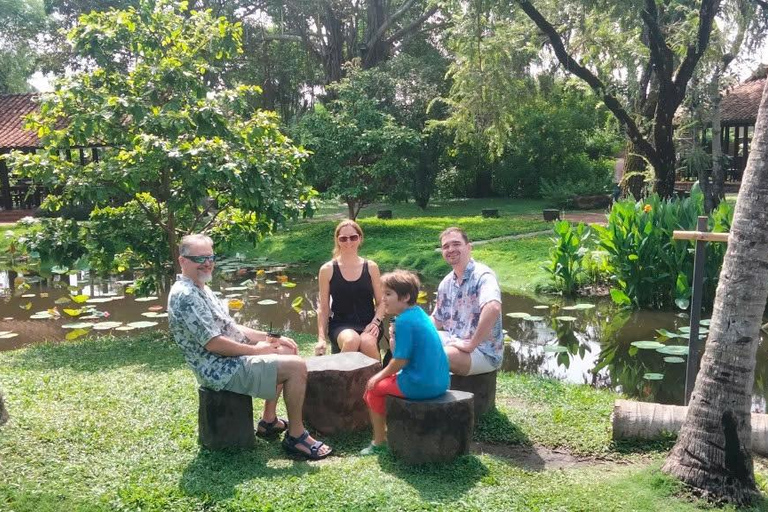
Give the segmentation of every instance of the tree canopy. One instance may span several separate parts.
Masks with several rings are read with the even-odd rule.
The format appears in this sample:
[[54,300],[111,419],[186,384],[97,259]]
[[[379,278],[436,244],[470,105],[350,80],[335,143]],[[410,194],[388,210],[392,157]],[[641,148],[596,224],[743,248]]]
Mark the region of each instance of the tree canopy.
[[[44,97],[39,111],[27,123],[41,138],[44,152],[14,155],[12,163],[17,171],[56,192],[46,200],[53,209],[65,202],[78,201],[94,205],[94,214],[102,220],[111,213],[123,220],[114,225],[145,225],[173,257],[178,236],[195,231],[232,230],[233,223],[242,227],[241,234],[252,239],[270,231],[274,225],[300,213],[310,197],[310,189],[301,185],[298,164],[306,154],[279,131],[277,115],[253,107],[259,88],[252,86],[224,87],[220,77],[241,50],[242,27],[208,11],[191,11],[185,5],[163,1],[143,1],[138,7],[85,14],[68,35],[74,53],[89,64],[83,70],[59,81],[54,92]],[[100,146],[99,157],[87,162],[69,160],[68,153],[75,148]],[[111,252],[133,250],[125,246],[110,248]],[[154,263],[145,255],[145,263]]]

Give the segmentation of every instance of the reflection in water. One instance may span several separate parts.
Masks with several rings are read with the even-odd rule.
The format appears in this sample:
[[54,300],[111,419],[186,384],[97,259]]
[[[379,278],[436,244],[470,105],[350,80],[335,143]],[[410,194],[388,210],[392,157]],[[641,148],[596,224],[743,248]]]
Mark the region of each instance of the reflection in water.
[[[639,349],[630,345],[633,341],[657,339],[657,328],[674,332],[688,325],[688,317],[669,312],[642,311],[628,312],[618,310],[607,300],[593,301],[595,308],[570,311],[562,301],[546,305],[531,298],[504,294],[502,298],[504,313],[526,313],[534,318],[503,318],[503,326],[513,348],[512,365],[515,371],[535,373],[565,381],[615,389],[636,399],[681,405],[683,399],[686,363],[664,362],[665,355],[653,350]],[[167,318],[148,318],[143,315],[166,305],[166,296],[161,294],[153,301],[137,301],[130,293],[130,281],[91,278],[87,273],[45,277],[19,275],[12,271],[2,271],[0,275],[0,331],[12,331],[19,336],[0,340],[0,350],[9,350],[40,341],[63,341],[69,331],[61,326],[81,320],[65,315],[63,309],[89,306],[103,318],[89,320],[96,323],[108,316],[109,321],[128,323],[145,320],[158,321],[158,328],[167,328]],[[214,280],[212,287],[226,301],[232,300],[231,312],[236,321],[260,329],[272,328],[312,334],[316,333],[317,277],[297,274],[278,268],[256,274],[251,270],[234,272]],[[768,347],[761,343],[758,350],[753,403],[753,411],[765,411],[768,392]],[[56,304],[78,294],[87,295],[90,301],[83,304]],[[29,319],[34,314],[54,309],[62,316],[54,319]],[[432,312],[435,286],[426,285],[427,304],[422,304],[426,311]],[[662,380],[649,380],[643,377],[649,373],[663,374]],[[664,344],[685,344],[687,340],[673,339]],[[82,316],[92,316],[90,310]]]

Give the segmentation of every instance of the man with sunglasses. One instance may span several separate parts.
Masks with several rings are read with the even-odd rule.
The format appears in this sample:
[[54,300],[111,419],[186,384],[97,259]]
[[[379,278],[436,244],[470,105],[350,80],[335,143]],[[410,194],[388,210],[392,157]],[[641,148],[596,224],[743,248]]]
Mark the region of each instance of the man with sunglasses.
[[[271,438],[285,432],[283,446],[287,451],[313,460],[325,458],[331,451],[330,447],[312,438],[303,426],[302,412],[307,376],[306,364],[298,354],[298,347],[292,339],[285,337],[271,337],[267,333],[236,324],[229,314],[227,309],[206,284],[211,281],[215,258],[212,241],[207,235],[196,234],[183,237],[179,249],[179,261],[182,271],[171,289],[168,299],[169,324],[173,336],[201,386],[216,390],[225,390],[265,399],[263,416],[258,425],[257,436]],[[278,418],[276,414],[277,398],[282,390],[289,419]]]

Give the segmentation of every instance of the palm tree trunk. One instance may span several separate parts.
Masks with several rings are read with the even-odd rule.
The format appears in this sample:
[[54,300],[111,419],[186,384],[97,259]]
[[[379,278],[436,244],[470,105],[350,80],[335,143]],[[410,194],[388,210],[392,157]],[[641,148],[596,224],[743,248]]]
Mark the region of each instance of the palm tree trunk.
[[768,195],[768,86],[763,94],[750,156],[738,198],[727,250],[718,286],[709,336],[686,419],[676,443],[663,467],[663,471],[678,478],[705,497],[742,506],[751,503],[759,496],[755,483],[751,450],[751,396],[761,321],[768,293],[768,203],[765,199]]

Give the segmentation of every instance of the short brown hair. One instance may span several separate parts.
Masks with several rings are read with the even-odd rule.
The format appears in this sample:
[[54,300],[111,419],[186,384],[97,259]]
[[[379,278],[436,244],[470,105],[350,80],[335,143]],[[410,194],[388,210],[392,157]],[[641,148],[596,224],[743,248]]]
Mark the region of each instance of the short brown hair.
[[440,242],[442,243],[442,239],[447,235],[453,233],[457,233],[461,236],[465,243],[469,243],[469,239],[466,232],[462,229],[458,227],[452,226],[454,227],[449,227],[442,231],[439,237]]
[[399,299],[402,299],[408,295],[408,304],[413,306],[416,302],[418,297],[420,285],[420,281],[418,277],[414,272],[398,269],[392,272],[386,273],[381,276],[381,281],[383,285],[396,293]]

